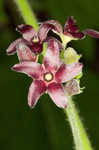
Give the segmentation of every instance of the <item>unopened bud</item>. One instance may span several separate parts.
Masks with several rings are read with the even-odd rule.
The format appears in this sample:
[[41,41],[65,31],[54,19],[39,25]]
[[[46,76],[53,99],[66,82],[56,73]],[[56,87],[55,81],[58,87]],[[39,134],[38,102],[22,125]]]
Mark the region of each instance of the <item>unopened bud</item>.
[[73,49],[74,48],[68,47],[64,53],[64,60],[66,64],[70,64],[77,63],[79,61],[80,55],[76,54],[78,53]]
[[68,95],[71,96],[81,93],[80,88],[79,81],[75,79],[72,80],[68,82],[67,83],[65,86],[65,90]]

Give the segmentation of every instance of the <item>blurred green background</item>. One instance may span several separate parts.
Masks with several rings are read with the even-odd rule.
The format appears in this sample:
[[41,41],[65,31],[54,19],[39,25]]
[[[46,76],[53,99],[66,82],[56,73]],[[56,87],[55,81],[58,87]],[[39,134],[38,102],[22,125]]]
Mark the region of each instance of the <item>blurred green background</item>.
[[[28,89],[30,84],[32,80],[23,74],[17,73],[10,70],[11,66],[18,62],[17,55],[7,57],[6,50],[10,43],[21,35],[15,31],[15,27],[19,24],[24,23],[16,7],[14,2],[11,0],[0,0],[0,63],[0,150],[38,150],[42,149],[46,150],[73,150],[74,148],[73,139],[69,125],[68,121],[66,120],[62,110],[57,108],[50,99],[48,95],[42,96],[36,107],[32,110],[28,107],[27,103],[27,99]],[[75,41],[70,44],[77,50],[77,51],[83,55],[83,59],[81,60],[84,64],[84,75],[81,81],[81,85],[86,87],[83,93],[73,98],[76,104],[80,111],[79,112],[83,121],[92,143],[94,149],[99,149],[99,40],[88,37],[83,40]],[[99,0],[60,0],[29,0],[30,3],[37,17],[39,22],[49,19],[55,19],[60,21],[63,26],[67,18],[67,17],[71,15],[75,17],[81,30],[87,28],[93,28],[99,30],[99,17],[98,13],[99,9]]]

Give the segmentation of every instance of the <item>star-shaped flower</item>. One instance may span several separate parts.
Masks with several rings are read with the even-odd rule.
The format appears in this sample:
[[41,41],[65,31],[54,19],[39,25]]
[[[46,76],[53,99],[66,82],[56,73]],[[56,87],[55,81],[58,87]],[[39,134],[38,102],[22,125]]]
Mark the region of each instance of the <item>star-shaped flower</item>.
[[13,66],[13,70],[24,73],[28,75],[34,79],[29,89],[28,98],[28,102],[29,106],[33,108],[37,102],[39,98],[43,93],[47,91],[49,95],[53,101],[58,107],[65,108],[67,105],[68,100],[67,99],[67,95],[64,89],[63,84],[64,83],[71,80],[76,76],[82,72],[82,64],[78,62],[73,64],[66,65],[66,64],[61,63],[59,56],[60,51],[60,47],[58,41],[55,39],[50,39],[48,42],[48,44],[46,52],[44,58],[44,63],[42,64],[36,63],[38,62],[26,61],[22,62]]
[[75,40],[84,38],[86,34],[87,35],[91,36],[95,38],[99,38],[99,32],[96,31],[91,29],[87,29],[81,32],[79,30],[79,26],[78,28],[77,21],[71,16],[69,17],[68,18],[64,26],[64,28],[62,28],[62,26],[58,21],[54,20],[46,21],[43,23],[42,24],[40,27],[41,29],[39,30],[43,30],[45,27],[46,31],[49,30],[49,26],[51,26],[51,30],[54,30],[52,31],[59,35],[61,39],[64,46],[65,47],[67,43],[71,41],[71,40]]
[[[11,44],[10,45],[7,50],[7,54],[10,55],[14,54],[16,51],[20,60],[25,60],[23,61],[28,60],[35,61],[36,59],[36,55],[34,54],[40,54],[42,52],[43,46],[43,42],[46,40],[48,31],[54,27],[50,25],[49,24],[49,28],[47,25],[47,31],[46,28],[45,24],[43,28],[40,27],[37,33],[34,28],[32,26],[28,25],[21,24],[21,26],[20,24],[17,28],[17,32],[18,30],[23,36],[23,37],[16,40]],[[24,57],[25,55],[25,59]]]

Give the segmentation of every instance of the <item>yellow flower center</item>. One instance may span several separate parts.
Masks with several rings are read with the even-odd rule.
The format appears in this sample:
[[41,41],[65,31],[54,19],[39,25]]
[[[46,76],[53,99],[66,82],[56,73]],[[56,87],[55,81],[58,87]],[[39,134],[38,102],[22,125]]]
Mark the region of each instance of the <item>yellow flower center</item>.
[[49,72],[48,72],[44,74],[44,79],[48,82],[52,80],[53,78],[53,74]]
[[35,43],[39,42],[39,40],[37,36],[35,36],[32,41]]

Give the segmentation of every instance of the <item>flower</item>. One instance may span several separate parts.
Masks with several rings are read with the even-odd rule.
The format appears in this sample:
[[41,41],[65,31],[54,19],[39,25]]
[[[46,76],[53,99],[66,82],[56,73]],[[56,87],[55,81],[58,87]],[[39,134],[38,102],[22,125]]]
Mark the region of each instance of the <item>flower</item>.
[[[21,24],[21,26],[20,24],[17,28],[17,32],[18,30],[23,36],[23,38],[20,38],[16,40],[11,44],[10,45],[7,50],[7,54],[10,55],[15,53],[16,52],[17,52],[20,60],[29,60],[34,61],[36,60],[36,55],[33,54],[40,54],[42,52],[43,46],[43,42],[46,40],[48,31],[53,28],[50,24],[48,29],[48,26],[46,31],[46,27],[45,24],[43,28],[41,27],[42,25],[40,27],[37,33],[34,28],[32,26],[28,25]],[[26,55],[25,58],[22,56]],[[30,55],[30,59],[29,57]]]
[[47,91],[49,95],[53,101],[57,106],[61,108],[65,108],[67,105],[68,100],[67,95],[67,94],[64,89],[63,84],[64,83],[71,80],[76,76],[82,72],[82,64],[78,62],[76,63],[67,65],[60,62],[59,54],[60,52],[60,47],[58,41],[55,39],[53,38],[48,41],[47,49],[44,57],[44,61],[43,64],[40,64],[36,62],[30,61],[25,61],[18,64],[14,65],[12,69],[15,71],[24,73],[28,75],[34,79],[29,89],[28,98],[28,103],[31,108],[33,108],[36,104],[39,98],[42,94]]
[[66,47],[66,44],[72,40],[82,39],[86,36],[84,35],[88,35],[91,36],[95,38],[99,38],[99,32],[96,31],[91,29],[87,29],[82,32],[80,32],[76,21],[72,16],[69,16],[65,24],[64,28],[62,28],[61,24],[57,21],[55,20],[45,21],[40,28],[42,28],[43,31],[43,29],[46,25],[46,31],[48,27],[49,30],[49,26],[51,26],[51,30],[60,36],[61,39],[64,47]]

